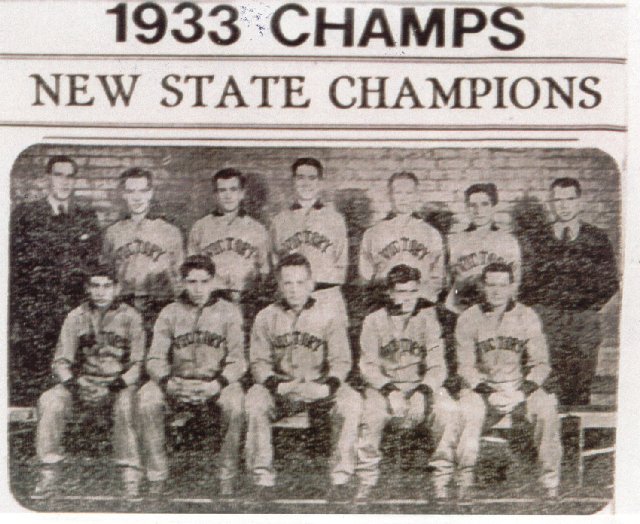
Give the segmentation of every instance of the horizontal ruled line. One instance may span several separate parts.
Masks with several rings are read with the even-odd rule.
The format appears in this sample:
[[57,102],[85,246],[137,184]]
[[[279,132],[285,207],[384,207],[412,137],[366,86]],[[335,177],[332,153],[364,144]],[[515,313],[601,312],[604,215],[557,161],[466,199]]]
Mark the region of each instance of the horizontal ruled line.
[[237,142],[285,142],[289,141],[304,142],[393,142],[397,141],[408,142],[496,142],[500,141],[511,142],[578,142],[579,138],[574,137],[566,138],[545,138],[523,137],[506,138],[502,137],[460,138],[347,138],[319,138],[300,137],[264,138],[194,137],[138,137],[62,136],[45,136],[42,140],[60,140],[123,141],[189,141],[200,142],[204,141]]

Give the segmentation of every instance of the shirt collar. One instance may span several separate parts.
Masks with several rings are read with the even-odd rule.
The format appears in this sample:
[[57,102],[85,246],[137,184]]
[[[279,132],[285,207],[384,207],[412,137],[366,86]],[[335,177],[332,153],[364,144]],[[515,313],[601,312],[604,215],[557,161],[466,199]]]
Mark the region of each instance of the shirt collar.
[[52,211],[53,215],[58,216],[60,213],[60,206],[63,206],[64,212],[68,214],[71,208],[70,201],[68,200],[64,201],[64,202],[54,199],[52,195],[48,195],[46,199]]
[[[494,308],[488,302],[484,301],[480,303],[480,308],[483,313],[493,312]],[[505,312],[509,312],[515,308],[516,304],[515,300],[511,299],[510,299],[505,309]]]
[[[113,311],[118,309],[122,303],[122,301],[119,297],[114,299],[112,303],[107,310],[108,311]],[[90,299],[85,302],[86,306],[90,311],[94,312],[99,310],[99,308],[94,304],[92,300],[91,301]]]
[[[216,217],[221,217],[225,216],[225,213],[220,210],[221,209],[216,208],[211,214]],[[236,215],[240,218],[241,218],[245,217],[247,213],[246,212],[243,208],[241,205]]]
[[[288,302],[283,298],[281,298],[277,302],[281,308],[285,311],[288,311],[292,309]],[[309,309],[313,307],[316,302],[316,299],[312,297],[309,297],[303,307],[303,310]]]
[[[311,206],[314,210],[318,210],[323,209],[324,205],[320,200],[316,200],[312,206]],[[290,210],[294,211],[295,210],[301,210],[303,206],[298,202],[296,202],[290,206]]]
[[[423,298],[419,298],[416,303],[412,312],[410,316],[415,316],[423,309],[431,307],[435,305],[434,303],[428,300]],[[388,300],[387,304],[384,306],[389,316],[397,316],[402,314],[401,306],[397,304],[392,303],[392,301]]]
[[569,227],[570,240],[574,240],[578,237],[581,225],[581,220],[576,220],[567,224],[567,223],[560,222],[558,221],[553,224],[553,230],[554,236],[558,239],[562,239],[564,232],[565,228]]
[[[384,220],[391,220],[397,217],[398,216],[395,212],[391,211],[385,216]],[[422,220],[425,218],[418,212],[414,212],[410,214],[412,218],[420,220]]]
[[[468,227],[464,230],[467,232],[472,232],[477,230],[478,228],[475,224],[471,223],[470,223]],[[490,229],[490,230],[495,232],[499,230],[499,228],[495,222],[491,224]]]

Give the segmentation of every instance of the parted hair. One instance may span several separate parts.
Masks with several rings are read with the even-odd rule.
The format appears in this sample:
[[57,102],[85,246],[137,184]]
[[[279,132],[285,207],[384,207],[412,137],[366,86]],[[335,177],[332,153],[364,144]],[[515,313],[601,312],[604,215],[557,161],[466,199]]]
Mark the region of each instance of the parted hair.
[[496,185],[493,183],[477,183],[468,187],[465,191],[464,195],[465,199],[465,203],[469,203],[470,199],[473,194],[480,193],[484,193],[488,195],[491,201],[492,206],[495,206],[498,202],[498,191]]
[[185,279],[192,270],[203,270],[209,273],[210,277],[214,277],[216,271],[214,262],[208,257],[203,255],[191,255],[186,258],[180,269],[181,278]]
[[581,186],[578,180],[574,178],[570,177],[560,177],[562,178],[557,178],[551,183],[550,189],[553,191],[556,187],[561,188],[567,188],[571,187],[575,188],[576,194],[579,198],[581,196],[582,192]]
[[287,267],[296,266],[305,267],[311,276],[311,268],[310,264],[308,260],[304,255],[297,253],[292,253],[283,257],[278,263],[276,267],[276,275],[280,278],[283,267]]
[[414,281],[419,282],[421,278],[421,273],[419,269],[403,264],[393,266],[388,273],[386,279],[387,288],[392,291],[396,284],[403,284]]
[[78,172],[78,166],[76,161],[70,157],[66,155],[56,155],[49,158],[47,162],[45,170],[47,174],[51,174],[53,169],[54,165],[60,163],[70,163],[73,167],[73,176]]
[[217,185],[219,180],[227,180],[237,178],[240,185],[240,189],[244,189],[246,184],[246,178],[238,169],[232,168],[226,168],[218,171],[214,174],[211,180],[212,182],[213,190],[217,192]]
[[302,166],[312,166],[317,170],[319,179],[322,179],[324,171],[322,163],[318,160],[314,158],[310,157],[303,157],[298,159],[291,165],[292,177],[296,177],[298,168]]
[[508,273],[510,282],[513,283],[514,281],[514,277],[512,265],[502,262],[495,262],[487,265],[484,269],[482,273],[482,281],[485,282],[486,280],[486,275],[489,273]]
[[147,185],[150,189],[153,185],[153,175],[151,171],[137,167],[133,167],[135,168],[130,168],[122,172],[119,177],[120,182],[119,183],[122,189],[128,179],[138,179],[145,178],[147,181]]
[[408,171],[397,172],[392,174],[389,178],[387,184],[388,189],[391,190],[394,181],[404,179],[413,181],[416,186],[419,185],[419,181],[415,173]]

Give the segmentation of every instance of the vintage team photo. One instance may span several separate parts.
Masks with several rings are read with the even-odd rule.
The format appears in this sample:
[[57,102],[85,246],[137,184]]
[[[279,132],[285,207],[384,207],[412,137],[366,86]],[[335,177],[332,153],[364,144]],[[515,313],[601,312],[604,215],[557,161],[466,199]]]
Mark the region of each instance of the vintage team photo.
[[236,513],[498,513],[591,514],[613,500],[622,251],[620,172],[614,160],[601,150],[576,148],[135,147],[43,144],[30,147],[16,159],[11,175],[9,338],[8,347],[10,485],[21,505],[37,511],[94,511]]

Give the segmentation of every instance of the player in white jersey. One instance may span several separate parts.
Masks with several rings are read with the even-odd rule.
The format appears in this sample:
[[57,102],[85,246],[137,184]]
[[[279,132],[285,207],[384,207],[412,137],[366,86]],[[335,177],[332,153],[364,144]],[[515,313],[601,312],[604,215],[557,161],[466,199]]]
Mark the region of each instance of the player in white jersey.
[[151,172],[140,168],[131,168],[120,174],[120,187],[127,206],[128,215],[125,219],[118,221],[107,228],[103,246],[103,259],[115,267],[121,286],[121,296],[127,301],[132,303],[142,314],[146,330],[150,332],[156,317],[162,307],[173,300],[179,292],[179,281],[178,270],[184,258],[182,234],[178,228],[159,217],[151,216],[150,209],[154,192],[153,185],[153,176]]
[[215,285],[217,289],[231,290],[235,296],[241,295],[245,289],[259,285],[260,279],[269,273],[269,263],[268,259],[269,241],[266,229],[261,223],[247,215],[242,206],[245,193],[246,180],[244,175],[236,169],[229,168],[218,171],[212,178],[213,190],[216,197],[217,209],[199,220],[194,224],[189,235],[187,247],[188,255],[201,254],[207,256],[214,262],[216,269]]
[[273,220],[271,228],[272,252],[274,265],[283,257],[292,253],[302,254],[309,261],[316,284],[316,291],[314,295],[317,299],[331,303],[347,318],[347,311],[340,287],[345,283],[348,260],[348,242],[346,225],[343,216],[330,205],[320,200],[324,170],[322,165],[316,158],[299,158],[292,164],[292,174],[296,201],[290,208],[279,213]]
[[421,288],[421,296],[435,303],[444,283],[444,258],[442,237],[436,229],[425,222],[417,212],[418,202],[418,180],[415,174],[410,172],[400,172],[392,175],[388,182],[388,187],[392,210],[385,219],[366,230],[361,243],[359,261],[359,274],[366,282],[383,283],[391,267],[402,264],[419,269],[422,275]]
[[517,287],[520,281],[521,256],[518,241],[514,236],[498,227],[495,221],[496,207],[498,203],[498,192],[494,183],[478,183],[468,187],[464,194],[467,211],[471,222],[464,231],[450,236],[448,240],[449,250],[449,275],[450,289],[446,301],[447,308],[455,313],[459,314],[467,308],[481,301],[482,293],[480,282],[483,269],[490,263],[499,262],[510,264],[512,268]]
[[275,269],[282,298],[261,311],[257,316],[252,330],[250,350],[250,365],[256,384],[248,391],[245,404],[248,418],[246,445],[246,465],[254,483],[264,493],[275,485],[276,473],[273,467],[273,454],[271,421],[308,409],[311,415],[320,411],[329,412],[332,427],[331,482],[334,486],[345,486],[355,472],[355,448],[362,401],[361,396],[345,383],[352,361],[345,319],[332,305],[312,297],[313,280],[309,263],[304,256],[294,253],[283,258]]
[[357,455],[358,461],[357,471],[360,482],[357,498],[366,499],[377,482],[381,457],[380,445],[384,428],[390,421],[406,428],[425,423],[430,428],[436,449],[430,460],[435,470],[433,481],[436,497],[447,498],[449,484],[456,469],[464,475],[473,471],[478,444],[467,436],[468,428],[481,425],[484,418],[484,403],[479,395],[472,393],[464,403],[456,402],[443,386],[447,372],[444,356],[444,344],[435,308],[426,300],[419,298],[420,271],[406,265],[397,265],[389,271],[386,281],[391,300],[388,305],[368,315],[364,320],[360,341],[361,350],[360,367],[366,386]]
[[[557,411],[556,396],[543,391],[542,386],[550,371],[547,347],[540,320],[534,310],[514,300],[515,282],[511,267],[503,263],[492,263],[485,268],[482,274],[485,301],[468,309],[460,315],[456,328],[458,371],[468,389],[462,391],[474,390],[484,396],[487,407],[487,415],[484,426],[489,429],[504,416],[510,414],[514,425],[521,423],[531,425],[541,467],[540,481],[547,497],[556,497],[558,492],[562,451],[560,436],[560,422]],[[479,442],[483,424],[478,424],[470,436]],[[460,403],[465,402],[465,396],[461,395]]]

